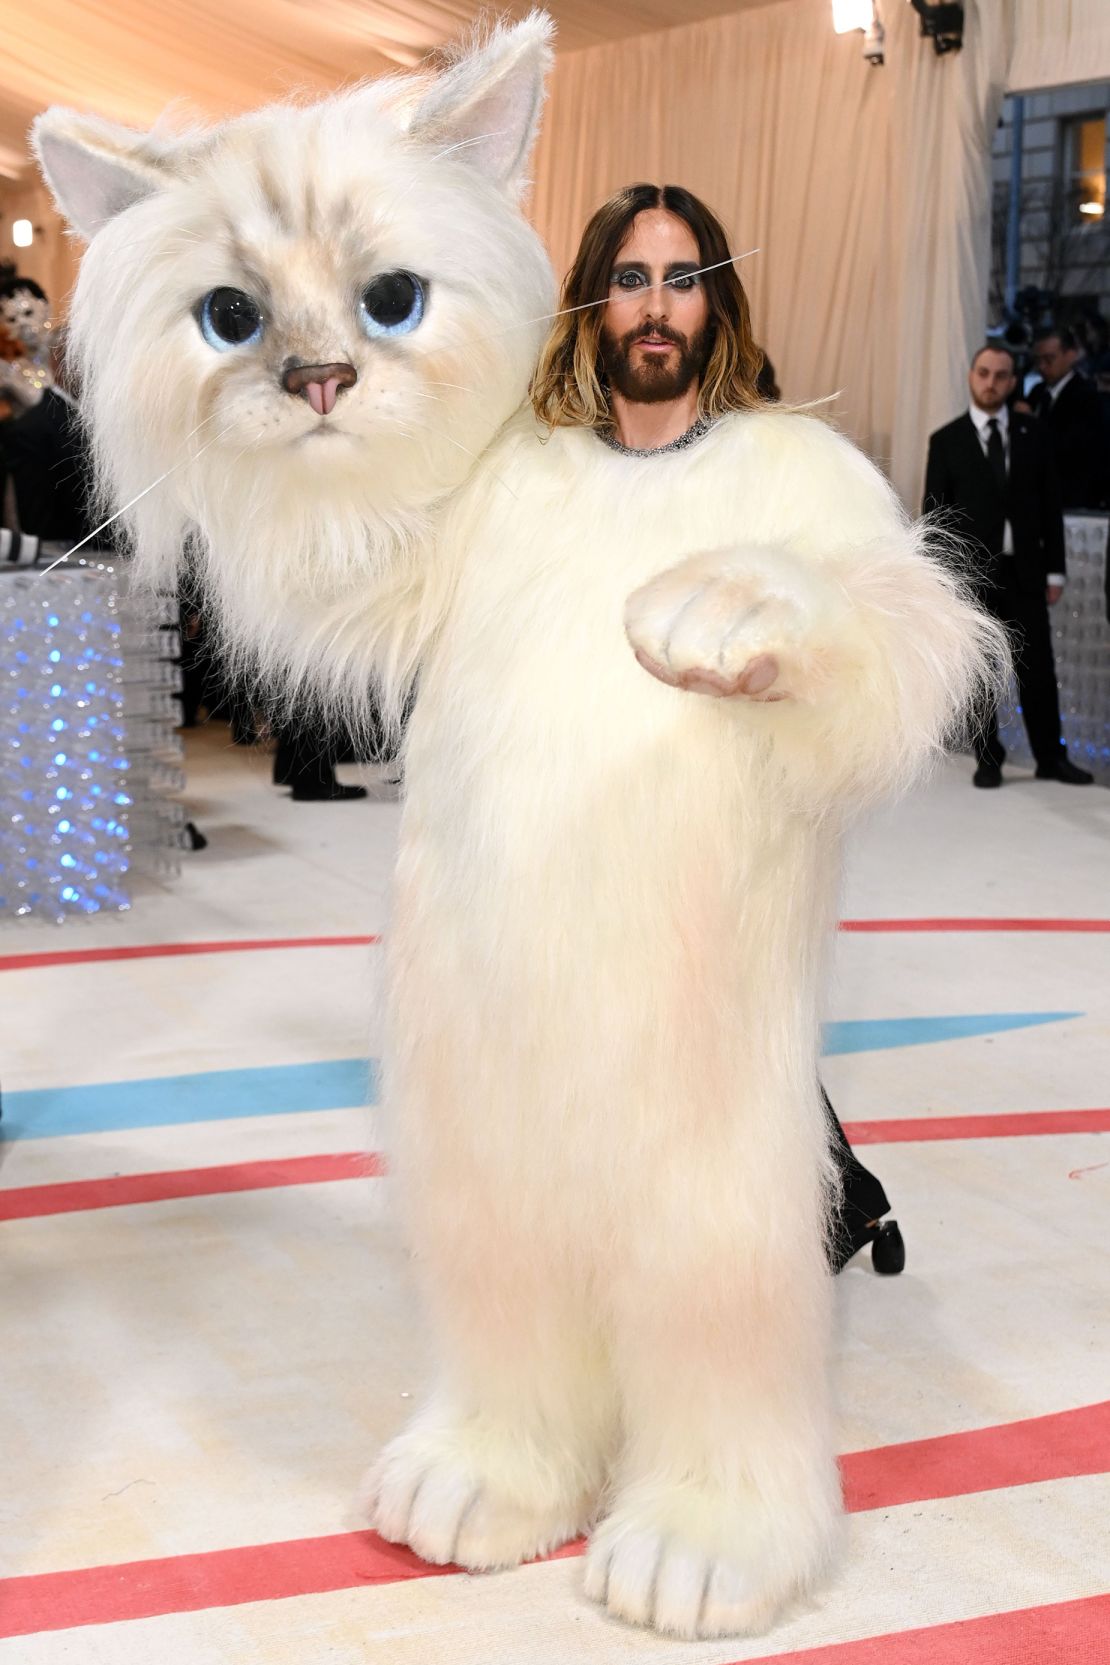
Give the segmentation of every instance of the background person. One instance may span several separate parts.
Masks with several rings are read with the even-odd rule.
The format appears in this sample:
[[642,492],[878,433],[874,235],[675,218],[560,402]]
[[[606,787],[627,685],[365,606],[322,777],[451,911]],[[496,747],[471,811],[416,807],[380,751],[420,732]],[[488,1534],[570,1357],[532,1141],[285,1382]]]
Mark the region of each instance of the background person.
[[[1048,607],[1058,601],[1065,583],[1064,533],[1058,480],[1041,423],[1035,417],[1010,412],[1007,404],[1017,385],[1015,357],[1007,349],[991,344],[976,352],[968,376],[970,399],[968,410],[930,437],[925,494],[925,511],[944,510],[950,527],[973,546],[969,554],[979,600],[1007,627],[1014,656],[1022,713],[1039,778],[1079,785],[1091,783],[1092,775],[1069,762],[1063,742]],[[997,706],[987,706],[975,736],[976,787],[1000,787],[1005,751],[998,734]]]
[[1072,330],[1061,327],[1039,332],[1033,344],[1033,364],[1043,380],[1030,391],[1028,403],[1047,433],[1060,485],[1063,510],[1092,509],[1102,506],[1107,500],[1106,440],[1097,386],[1080,370],[1081,346]]

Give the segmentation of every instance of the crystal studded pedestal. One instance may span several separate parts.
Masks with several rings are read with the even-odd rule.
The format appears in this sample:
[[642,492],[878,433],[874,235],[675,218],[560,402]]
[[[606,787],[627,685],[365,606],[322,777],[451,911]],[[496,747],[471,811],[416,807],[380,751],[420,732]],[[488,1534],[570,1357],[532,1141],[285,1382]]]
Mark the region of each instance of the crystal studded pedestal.
[[[1108,527],[1107,515],[1081,514],[1065,516],[1067,583],[1063,596],[1050,611],[1063,730],[1070,760],[1093,772],[1097,781],[1110,786],[1110,624],[1107,620],[1105,583]],[[1000,732],[1010,763],[1034,767],[1016,696],[1000,714]]]
[[63,921],[129,909],[137,875],[176,873],[184,840],[184,811],[171,795],[184,789],[177,725],[176,606],[131,596],[124,565],[96,558],[53,568],[15,568],[0,574],[0,919],[36,918]]

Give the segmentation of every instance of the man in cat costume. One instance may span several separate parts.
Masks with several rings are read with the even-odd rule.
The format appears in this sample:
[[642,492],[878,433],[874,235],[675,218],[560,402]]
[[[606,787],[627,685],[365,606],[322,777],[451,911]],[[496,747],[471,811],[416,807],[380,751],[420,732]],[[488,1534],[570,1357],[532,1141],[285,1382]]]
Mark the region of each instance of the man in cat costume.
[[[620,455],[661,458],[699,442],[714,423],[700,408],[703,385],[720,408],[751,408],[753,386],[766,399],[762,378],[766,360],[751,338],[747,301],[721,225],[704,204],[683,189],[642,184],[618,192],[592,216],[563,289],[560,314],[545,345],[531,398],[538,417],[546,425],[585,425]],[[881,1183],[855,1157],[826,1094],[821,1093],[830,1127],[830,1151],[839,1173],[839,1200],[829,1237],[829,1259],[836,1271],[870,1241],[877,1269],[896,1273],[904,1266],[904,1250],[896,1222],[879,1223],[890,1207]],[[604,292],[605,306],[590,307],[590,301]]]
[[[421,674],[405,752],[407,789],[389,940],[390,1014],[384,1073],[393,1160],[436,1349],[436,1387],[378,1460],[368,1494],[374,1526],[434,1562],[505,1568],[591,1529],[585,1589],[616,1616],[688,1637],[761,1629],[826,1574],[841,1514],[829,1381],[828,1150],[815,1070],[822,965],[834,925],[840,831],[852,809],[916,777],[1004,651],[865,458],[819,421],[729,398],[716,425],[661,459],[622,455],[588,426],[542,425],[521,402],[552,305],[546,257],[516,207],[540,108],[550,25],[539,15],[492,37],[438,80],[370,86],[311,109],[268,111],[172,143],[53,111],[38,124],[37,147],[61,203],[91,241],[73,305],[73,336],[106,493],[127,510],[139,566],[154,577],[172,570],[187,536],[232,643],[295,688],[310,683],[356,710],[372,674],[395,712]],[[715,418],[711,354],[701,385],[701,415]],[[743,364],[719,388],[747,386]]]

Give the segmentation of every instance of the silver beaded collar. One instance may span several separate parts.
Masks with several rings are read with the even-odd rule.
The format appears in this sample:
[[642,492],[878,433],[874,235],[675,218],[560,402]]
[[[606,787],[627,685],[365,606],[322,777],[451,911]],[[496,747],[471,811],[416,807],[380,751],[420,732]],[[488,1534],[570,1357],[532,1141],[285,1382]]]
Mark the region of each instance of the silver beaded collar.
[[697,442],[716,425],[716,421],[700,416],[691,427],[673,440],[659,447],[639,449],[625,446],[608,430],[595,430],[599,439],[610,449],[623,456],[634,458],[653,458],[685,449]]

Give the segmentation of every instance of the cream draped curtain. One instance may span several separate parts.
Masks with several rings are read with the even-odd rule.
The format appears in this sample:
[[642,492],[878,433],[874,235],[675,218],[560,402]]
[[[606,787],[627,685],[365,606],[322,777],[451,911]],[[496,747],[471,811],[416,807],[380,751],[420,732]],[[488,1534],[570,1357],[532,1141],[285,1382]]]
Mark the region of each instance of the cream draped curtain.
[[1018,92],[1110,78],[1110,0],[1014,0],[1014,47],[1008,79],[1008,90]]
[[736,250],[760,249],[741,265],[759,337],[774,361],[787,399],[802,402],[836,395],[834,418],[886,468],[909,506],[919,501],[928,432],[959,410],[968,357],[984,333],[989,245],[987,178],[990,138],[1002,96],[1008,59],[1008,0],[969,0],[964,51],[939,59],[919,36],[911,8],[887,4],[887,62],[878,70],[862,61],[860,35],[834,35],[827,0],[786,0],[657,36],[571,54],[558,63],[538,161],[533,213],[561,272],[567,268],[588,215],[614,189],[638,179],[681,183],[705,198],[725,222]]

